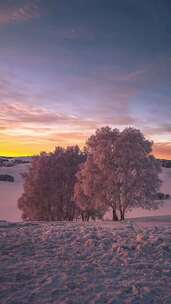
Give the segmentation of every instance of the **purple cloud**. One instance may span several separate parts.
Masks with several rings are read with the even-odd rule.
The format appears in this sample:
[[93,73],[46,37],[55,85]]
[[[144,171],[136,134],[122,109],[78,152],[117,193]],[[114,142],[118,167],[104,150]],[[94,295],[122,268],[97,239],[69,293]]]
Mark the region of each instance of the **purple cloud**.
[[21,2],[21,5],[14,1],[9,5],[8,6],[0,5],[0,25],[4,25],[17,22],[28,21],[36,17],[38,17],[41,15],[40,2],[40,1],[35,0],[31,0],[29,1],[25,1]]

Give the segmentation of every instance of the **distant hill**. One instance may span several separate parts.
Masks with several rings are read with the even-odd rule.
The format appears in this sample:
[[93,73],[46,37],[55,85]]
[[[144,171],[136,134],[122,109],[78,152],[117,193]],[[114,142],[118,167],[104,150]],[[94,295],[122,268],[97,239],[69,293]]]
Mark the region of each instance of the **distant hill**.
[[[33,158],[32,156],[16,157],[12,157],[0,156],[0,167],[10,167],[14,166],[18,164],[30,163],[31,162]],[[162,167],[167,168],[171,168],[171,160],[161,159],[159,159],[161,163]]]
[[0,156],[0,167],[12,167],[19,164],[23,164],[30,163],[32,161],[32,157],[8,157]]

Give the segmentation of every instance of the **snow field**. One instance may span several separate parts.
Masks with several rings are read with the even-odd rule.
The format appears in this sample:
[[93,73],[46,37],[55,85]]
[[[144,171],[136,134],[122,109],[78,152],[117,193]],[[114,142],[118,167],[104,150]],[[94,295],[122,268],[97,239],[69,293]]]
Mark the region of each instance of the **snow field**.
[[61,303],[69,304],[100,303],[119,304],[123,303],[138,304],[142,303],[171,304],[171,222],[160,225],[160,222],[147,225],[130,221],[124,223],[98,222],[85,223],[78,222],[70,223],[66,222],[50,223],[14,223],[0,222],[0,231],[0,300],[0,304],[56,304]]

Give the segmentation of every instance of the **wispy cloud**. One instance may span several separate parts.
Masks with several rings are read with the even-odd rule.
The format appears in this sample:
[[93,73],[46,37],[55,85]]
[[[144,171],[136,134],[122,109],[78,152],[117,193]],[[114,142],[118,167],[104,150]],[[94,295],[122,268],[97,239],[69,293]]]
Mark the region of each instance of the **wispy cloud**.
[[25,1],[19,3],[14,0],[13,2],[8,3],[4,6],[3,4],[0,4],[0,25],[4,25],[16,22],[28,21],[36,17],[39,17],[41,14],[42,13],[40,7],[40,1],[35,0]]
[[9,129],[10,127],[10,123],[15,124],[17,125],[15,126],[25,126],[34,125],[45,126],[45,127],[53,125],[54,126],[66,125],[75,127],[80,128],[95,128],[97,127],[97,123],[95,121],[87,119],[81,119],[78,117],[71,115],[67,115],[62,113],[58,113],[54,112],[42,107],[37,107],[18,102],[18,103],[9,104],[7,103],[1,103],[1,110],[0,117],[1,125],[3,121],[6,126],[9,124]]
[[[28,101],[32,100],[32,102],[42,104],[42,100],[46,100],[45,105],[46,109],[47,99],[53,110],[53,116],[55,117],[49,119],[49,123],[54,122],[54,119],[60,123],[66,119],[59,114],[67,112],[82,118],[82,124],[84,124],[84,119],[89,118],[89,125],[93,120],[93,125],[105,124],[120,125],[122,126],[127,125],[132,125],[136,123],[136,120],[130,112],[130,99],[134,97],[136,93],[136,90],[129,87],[130,86],[120,84],[116,85],[111,79],[106,80],[103,74],[97,75],[77,75],[60,75],[59,83],[53,91],[45,87],[41,89],[41,94],[33,92],[33,87],[21,89],[10,82],[6,80],[0,79],[0,102],[4,103],[7,110],[7,112],[12,111],[14,115],[22,110],[22,114],[24,117]],[[38,117],[35,115],[29,118],[38,121],[38,119],[43,121],[47,113],[38,110]],[[24,120],[28,120],[30,115],[27,111],[26,116]],[[58,100],[60,104],[59,108],[57,108]],[[73,119],[73,123],[76,124],[76,120]],[[56,113],[59,113],[58,118]]]
[[[52,111],[44,107],[28,105],[20,102],[11,104],[7,103],[1,103],[0,122],[0,142],[8,144],[8,146],[12,145],[21,146],[22,142],[22,149],[29,149],[26,154],[31,152],[29,145],[33,145],[35,147],[35,151],[47,150],[52,149],[56,145],[60,145],[64,146],[68,145],[77,144],[83,146],[86,140],[96,128],[100,127],[105,124],[101,122],[84,118],[84,119],[77,116],[69,115]],[[160,143],[155,143],[153,150],[156,156],[162,158],[170,158],[171,152],[171,142],[164,142]],[[126,123],[126,118],[123,117],[122,121],[118,118],[118,123]],[[170,130],[170,126],[162,126],[165,128]]]
[[[123,128],[126,126],[134,126],[142,129],[147,136],[157,142],[163,142],[162,145],[170,141],[171,127],[168,121],[163,122],[166,116],[165,107],[158,107],[158,103],[148,103],[151,107],[149,111],[145,111],[140,113],[142,105],[145,110],[145,103],[141,104],[138,99],[138,91],[136,87],[130,85],[130,81],[136,79],[144,77],[144,70],[139,70],[124,75],[115,73],[103,73],[98,71],[82,75],[60,74],[59,82],[57,81],[55,88],[46,87],[47,80],[44,87],[40,87],[42,95],[36,94],[34,86],[21,83],[17,80],[17,85],[14,84],[15,77],[0,78],[0,141],[10,143],[15,139],[17,143],[23,142],[24,145],[33,144],[36,146],[41,143],[43,147],[54,146],[58,144],[63,145],[76,143],[82,146],[87,138],[96,128],[106,125],[110,125],[113,127]],[[155,146],[154,151],[166,155],[166,148],[162,150],[162,146]],[[135,115],[138,113],[136,107],[132,107],[132,99],[141,107],[137,109],[141,115]],[[151,120],[146,118],[149,113],[153,116]]]
[[170,134],[171,132],[171,123],[164,123],[160,124],[159,122],[159,125],[155,127],[149,127],[144,129],[146,134],[151,135],[149,136],[153,135],[157,135]]

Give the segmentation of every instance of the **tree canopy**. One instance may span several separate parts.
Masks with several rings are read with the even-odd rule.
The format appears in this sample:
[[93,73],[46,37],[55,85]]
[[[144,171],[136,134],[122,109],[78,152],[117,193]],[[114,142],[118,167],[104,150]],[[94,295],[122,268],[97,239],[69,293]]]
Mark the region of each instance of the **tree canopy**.
[[34,159],[28,173],[24,174],[24,192],[18,201],[18,206],[22,213],[22,218],[26,220],[44,220],[48,221],[61,220],[72,220],[76,215],[78,209],[73,200],[74,185],[76,180],[76,173],[80,164],[85,160],[85,153],[81,152],[78,146],[65,148],[57,147],[55,151],[49,154],[43,153]]
[[101,218],[108,209],[112,207],[113,215],[113,220],[124,220],[126,212],[136,207],[141,207],[147,209],[154,209],[159,207],[162,202],[158,195],[161,183],[159,176],[161,169],[160,162],[152,154],[152,142],[146,139],[139,129],[127,128],[122,131],[108,127],[104,127],[100,129],[97,129],[94,135],[90,136],[86,143],[83,153],[78,146],[73,146],[65,148],[57,147],[53,153],[42,153],[33,159],[32,164],[28,172],[24,176],[24,191],[18,202],[18,206],[22,213],[22,218],[26,220],[44,220],[48,221],[61,220],[72,220],[80,215],[83,220],[88,220],[91,216],[94,220],[96,217]]
[[161,201],[155,199],[161,183],[159,176],[161,170],[160,163],[155,157],[151,155],[152,149],[152,142],[148,141],[139,130],[132,128],[127,128],[120,132],[119,130],[106,127],[97,130],[95,134],[88,139],[86,146],[88,154],[86,162],[82,166],[77,176],[77,182],[75,186],[75,198],[81,208],[86,209],[93,208],[98,209],[102,209],[110,207],[113,209],[113,220],[117,220],[119,213],[121,221],[124,219],[126,210],[136,207],[142,207],[148,209],[158,208],[161,203]]

